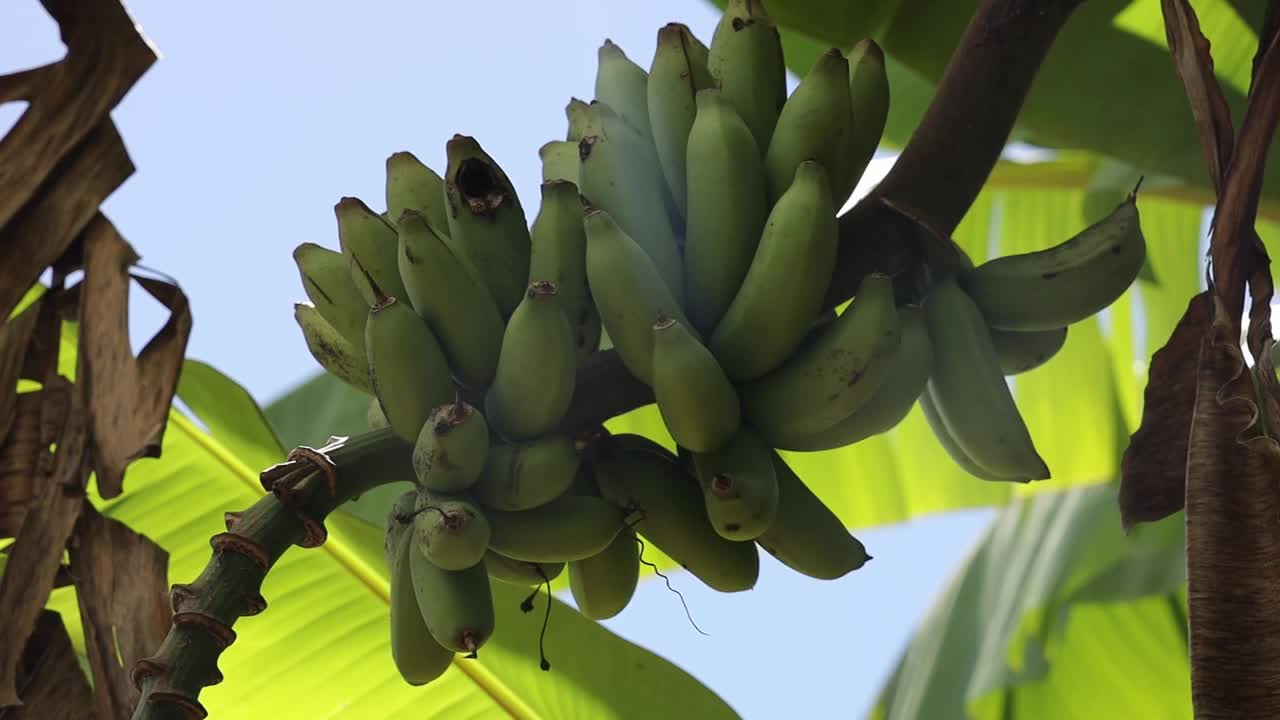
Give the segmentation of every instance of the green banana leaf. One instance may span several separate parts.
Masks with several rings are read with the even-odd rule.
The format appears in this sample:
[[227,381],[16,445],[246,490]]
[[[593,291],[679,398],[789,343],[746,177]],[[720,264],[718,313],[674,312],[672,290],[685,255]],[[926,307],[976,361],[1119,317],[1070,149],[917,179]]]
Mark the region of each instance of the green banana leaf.
[[[1198,194],[1200,201],[1211,202],[1209,184],[1185,93],[1169,58],[1159,0],[1082,2],[1056,40],[1020,113],[1015,138],[1048,148],[1081,150],[1157,174],[1177,178]],[[892,100],[884,141],[893,148],[904,145],[928,104],[956,44],[978,4],[977,0],[958,0],[943,3],[906,0],[870,0],[854,3],[837,0],[766,0],[765,7],[783,29],[785,58],[791,71],[805,74],[818,54],[831,46],[847,48],[866,36],[876,39],[887,53]],[[1196,0],[1195,7],[1202,29],[1213,45],[1214,67],[1234,116],[1239,118],[1249,83],[1252,57],[1266,5],[1265,0]],[[1280,163],[1271,162],[1266,175],[1264,213],[1273,218],[1280,209]],[[713,4],[723,9],[725,0],[713,0]]]
[[[206,689],[200,698],[215,718],[311,717],[624,718],[678,717],[690,712],[700,718],[732,718],[738,715],[714,693],[670,662],[624,640],[556,600],[545,639],[551,672],[539,670],[538,639],[546,597],[538,598],[536,612],[525,615],[518,610],[526,590],[494,582],[499,631],[476,660],[459,659],[443,678],[422,689],[408,686],[398,676],[390,657],[382,529],[351,516],[337,515],[330,520],[328,542],[318,550],[291,549],[274,568],[263,585],[268,611],[237,623],[238,640],[220,659],[225,682]],[[191,582],[209,560],[209,537],[223,530],[222,512],[246,508],[263,494],[256,475],[262,465],[282,460],[281,446],[247,392],[206,364],[187,362],[179,393],[192,414],[172,410],[160,459],[139,460],[128,469],[125,494],[107,502],[90,493],[99,509],[155,540],[170,553],[170,581]],[[79,638],[80,619],[72,589],[55,590],[49,606],[61,612],[73,637]],[[75,355],[74,340],[64,337],[63,353]]]
[[978,547],[935,602],[882,692],[872,717],[881,720],[964,717],[976,720],[1015,718],[1055,718],[1190,717],[1186,632],[1184,538],[1180,516],[1140,528],[1127,538],[1121,530],[1113,483],[1065,493],[1021,499],[1001,510]]

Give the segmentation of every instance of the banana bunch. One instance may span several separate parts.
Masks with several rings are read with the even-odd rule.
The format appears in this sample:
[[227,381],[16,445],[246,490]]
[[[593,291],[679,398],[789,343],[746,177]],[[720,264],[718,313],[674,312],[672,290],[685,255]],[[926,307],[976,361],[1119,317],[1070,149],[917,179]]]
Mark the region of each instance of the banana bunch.
[[[1107,217],[1056,247],[931,277],[925,290],[878,272],[864,276],[852,301],[838,314],[824,306],[838,250],[837,213],[860,179],[885,129],[889,95],[883,54],[872,41],[822,53],[789,96],[778,29],[757,1],[731,0],[708,45],[674,22],[660,29],[647,71],[609,40],[599,50],[594,99],[566,105],[567,134],[542,146],[541,203],[531,222],[507,175],[474,138],[457,134],[447,142],[443,176],[404,151],[387,158],[385,213],[346,197],[335,206],[339,250],[303,243],[293,254],[310,304],[296,305],[296,317],[314,358],[332,374],[371,396],[369,426],[390,428],[411,445],[417,488],[398,499],[386,526],[394,660],[408,683],[422,684],[440,675],[457,652],[475,654],[494,632],[491,580],[538,587],[568,570],[569,587],[582,615],[599,620],[620,614],[635,593],[644,542],[652,544],[712,589],[728,593],[751,589],[759,578],[759,547],[799,573],[826,580],[842,577],[870,559],[861,543],[790,468],[779,451],[814,452],[844,447],[891,430],[919,403],[940,444],[969,473],[988,480],[1030,481],[1049,477],[1004,379],[1046,363],[1064,344],[1068,326],[1108,306],[1134,282],[1146,255],[1133,196]],[[677,453],[641,435],[566,427],[577,371],[610,346],[630,374],[648,386]]]

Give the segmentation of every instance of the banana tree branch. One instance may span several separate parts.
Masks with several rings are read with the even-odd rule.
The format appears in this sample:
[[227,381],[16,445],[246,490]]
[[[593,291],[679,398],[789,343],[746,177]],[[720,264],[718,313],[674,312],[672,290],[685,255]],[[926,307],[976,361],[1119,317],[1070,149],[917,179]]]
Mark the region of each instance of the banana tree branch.
[[412,476],[409,446],[386,428],[348,439],[336,439],[320,449],[300,448],[290,454],[290,460],[262,471],[262,485],[271,492],[245,511],[226,515],[227,531],[212,538],[213,557],[194,583],[174,585],[170,594],[174,612],[171,629],[154,655],[136,663],[133,678],[142,693],[133,720],[199,720],[208,714],[197,698],[203,687],[222,681],[216,664],[221,653],[236,639],[232,627],[239,617],[260,613],[267,605],[259,590],[268,571],[290,546],[315,547],[325,542],[324,518],[344,502],[376,486]]

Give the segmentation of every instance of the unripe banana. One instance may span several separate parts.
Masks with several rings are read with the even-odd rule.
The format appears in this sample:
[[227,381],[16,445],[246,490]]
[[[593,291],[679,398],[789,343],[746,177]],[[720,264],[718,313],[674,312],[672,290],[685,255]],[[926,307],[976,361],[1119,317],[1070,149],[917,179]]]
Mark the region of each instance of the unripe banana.
[[1037,451],[1001,371],[987,326],[977,306],[951,278],[934,285],[926,300],[925,311],[935,359],[934,370],[929,385],[939,415],[965,455],[993,475],[1027,481],[1049,478],[1050,473]]
[[707,67],[708,48],[699,41],[684,24],[671,23],[658,30],[656,51],[650,68],[647,86],[647,103],[650,125],[659,161],[673,200],[682,217],[687,217],[686,146],[697,111],[695,97],[697,91],[714,86]]
[[454,374],[462,384],[472,388],[485,388],[492,381],[496,368],[504,331],[503,319],[497,305],[480,280],[474,276],[467,263],[458,257],[427,218],[413,210],[405,210],[398,219],[398,268],[407,293],[407,300],[437,338]]
[[661,316],[673,317],[687,325],[687,319],[652,261],[634,240],[604,210],[592,209],[587,211],[584,222],[587,239],[586,268],[591,293],[599,312],[602,324],[624,364],[634,377],[652,385],[653,323]]
[[[755,585],[759,572],[759,555],[753,543],[731,541],[719,536],[712,527],[696,480],[678,464],[678,460],[662,447],[644,437],[620,434],[605,440],[595,469],[598,486],[603,496],[628,512],[636,512],[638,518],[632,526],[646,539],[708,586],[720,592],[735,592],[749,590]],[[624,437],[634,439],[634,444],[621,442]],[[637,444],[647,449],[637,449]]]
[[832,203],[837,209],[843,206],[854,188],[846,186],[851,173],[851,159],[846,154],[853,111],[850,99],[850,78],[848,61],[838,49],[831,49],[821,55],[782,108],[764,159],[769,201],[774,202],[785,192],[795,177],[796,167],[803,161],[816,160],[827,170]]
[[386,198],[387,212],[385,217],[394,225],[405,210],[413,210],[423,215],[437,233],[446,233],[448,228],[448,213],[443,180],[436,172],[424,164],[410,152],[403,151],[390,155],[386,162]]
[[601,327],[600,319],[588,287],[586,268],[586,233],[583,222],[583,213],[576,185],[570,182],[550,181],[541,185],[542,203],[531,230],[532,245],[530,263],[530,281],[549,280],[557,285],[560,304],[573,329],[579,362],[599,347]]
[[414,535],[419,548],[434,565],[445,570],[463,570],[481,562],[489,543],[491,529],[486,517],[479,507],[462,497],[454,497],[425,492],[420,492],[415,508]]
[[444,353],[431,331],[418,315],[405,304],[394,298],[387,298],[371,308],[366,327],[366,349],[371,384],[391,428],[405,441],[415,443],[432,410],[450,401],[456,394]]
[[915,307],[899,308],[902,329],[900,346],[887,361],[888,368],[881,383],[868,400],[850,415],[829,428],[815,433],[771,436],[775,448],[783,450],[810,452],[828,450],[851,445],[862,440],[888,431],[901,422],[910,411],[925,388],[932,370],[932,351],[922,310]]
[[368,305],[352,281],[349,260],[343,254],[312,243],[302,243],[293,251],[293,257],[298,268],[305,293],[321,316],[345,338],[349,341],[358,355],[364,355],[364,327],[368,314]]
[[419,485],[429,490],[447,493],[462,492],[474,484],[482,472],[489,451],[489,431],[484,416],[474,407],[459,399],[434,409],[423,426],[413,450],[412,463]]
[[979,466],[959,445],[953,433],[947,426],[936,407],[931,389],[927,386],[918,399],[923,414],[935,438],[953,461],[972,476],[988,481],[1019,480],[1013,476],[1000,476]]
[[836,218],[826,171],[818,162],[806,161],[799,165],[794,182],[774,206],[768,217],[761,239],[743,282],[712,336],[709,346],[731,379],[742,381],[757,378],[782,364],[798,346],[809,326],[819,314],[833,271],[837,242]]
[[756,540],[760,546],[790,568],[807,576],[822,579],[836,579],[862,567],[870,558],[861,542],[847,531],[840,519],[814,494],[777,453],[771,453],[777,479],[779,495],[777,514],[770,528]]
[[824,431],[862,408],[872,399],[893,367],[893,360],[901,342],[901,322],[894,303],[893,280],[886,275],[872,274],[864,278],[853,301],[833,324],[818,332],[815,338],[803,346],[777,370],[740,388],[744,418],[761,432],[769,443],[776,447],[786,438]]
[[591,557],[569,563],[570,584],[571,592],[581,614],[593,620],[604,620],[618,615],[629,603],[638,585],[640,560],[639,545],[633,531],[624,528],[604,551]]
[[647,103],[647,91],[648,75],[646,71],[627,57],[623,50],[607,38],[598,51],[598,63],[594,89],[595,99],[608,105],[645,138],[651,140],[652,134]]
[[400,496],[395,503],[386,523],[385,551],[388,564],[390,629],[392,658],[403,679],[411,685],[420,686],[428,683],[443,675],[453,661],[454,653],[443,646],[433,638],[425,623],[416,598],[410,566],[411,553],[415,552],[412,528],[412,514],[417,495],[416,491],[408,491]]
[[484,563],[490,577],[507,583],[530,587],[539,585],[557,578],[565,568],[565,563],[532,563],[510,559],[490,550],[485,553]]
[[1068,331],[1066,327],[1039,331],[1011,331],[992,329],[991,336],[994,349],[1004,375],[1011,376],[1027,372],[1044,364],[1060,351],[1065,344]]
[[514,311],[506,327],[496,373],[485,399],[486,413],[493,427],[504,437],[518,440],[538,437],[552,430],[565,415],[572,397],[576,372],[576,345],[573,331],[559,303],[557,286],[552,282],[541,280],[529,283],[525,299]]
[[696,98],[696,117],[687,138],[687,170],[689,187],[696,188],[688,197],[684,258],[686,303],[689,315],[701,332],[710,333],[721,319],[741,286],[754,257],[768,215],[763,162],[748,127],[717,89],[698,91]]
[[492,530],[490,548],[507,557],[528,562],[555,562],[580,560],[602,552],[623,528],[623,513],[616,507],[602,499],[587,496],[564,495],[550,502],[528,510],[518,511],[489,511],[488,516]]
[[723,446],[738,430],[741,418],[737,392],[709,350],[686,328],[674,319],[662,317],[654,325],[653,385],[657,404],[665,425],[677,444],[697,452],[710,452]]
[[768,146],[786,97],[786,71],[779,32],[773,20],[767,15],[762,0],[729,0],[715,31],[709,49],[708,68],[713,80],[750,128],[762,156]]
[[388,427],[388,422],[376,397],[370,398],[366,412],[366,419],[369,430],[375,430]]
[[479,480],[471,491],[486,507],[506,511],[526,510],[543,505],[560,496],[571,486],[582,462],[570,435],[554,433],[525,444],[507,444],[493,445],[490,449]]
[[448,570],[440,568],[429,561],[416,543],[410,543],[410,565],[414,590],[422,617],[430,633],[440,645],[457,652],[474,653],[490,638],[494,629],[495,619],[490,581],[484,564],[478,563],[464,570]]
[[493,297],[504,317],[509,315],[520,301],[527,283],[530,241],[526,217],[515,190],[506,174],[473,137],[456,135],[446,144],[448,163],[445,181],[448,216],[449,245],[458,256],[468,261]]
[[351,197],[344,197],[334,207],[337,220],[340,244],[343,254],[349,259],[352,281],[368,306],[375,305],[382,296],[405,298],[404,287],[400,277],[396,258],[397,238],[395,228],[361,201]]
[[681,249],[668,215],[665,185],[652,144],[604,103],[596,102],[588,110],[598,116],[601,127],[597,134],[585,136],[580,142],[579,190],[590,206],[606,211],[647,254],[676,299],[683,298]]
[[962,275],[959,282],[991,327],[1004,330],[1037,331],[1061,328],[1084,319],[1109,306],[1129,288],[1143,267],[1146,254],[1145,240],[1141,228],[1135,193],[1107,216],[1057,246],[1044,250],[993,259]]
[[849,71],[850,96],[853,115],[844,155],[848,163],[849,175],[843,185],[852,193],[873,157],[882,137],[887,120],[890,100],[890,93],[883,53],[880,47],[871,39],[864,39],[856,44],[847,55]]
[[326,371],[355,388],[367,393],[374,392],[367,360],[359,354],[353,344],[327,322],[315,307],[300,302],[294,305],[296,321],[302,331],[308,348],[313,357]]
[[702,489],[708,516],[715,531],[726,539],[742,541],[756,539],[771,526],[778,508],[778,488],[771,458],[771,450],[758,433],[744,425],[724,446],[713,452],[705,453],[693,453],[695,471]]
[[538,149],[542,167],[542,178],[544,182],[556,180],[574,183],[576,189],[579,173],[578,143],[574,141],[554,140],[546,143]]
[[[576,98],[571,98],[565,109],[568,128],[566,139],[576,144],[585,136],[598,134],[600,129],[599,116],[590,109],[591,104]],[[576,175],[574,180],[576,184]]]

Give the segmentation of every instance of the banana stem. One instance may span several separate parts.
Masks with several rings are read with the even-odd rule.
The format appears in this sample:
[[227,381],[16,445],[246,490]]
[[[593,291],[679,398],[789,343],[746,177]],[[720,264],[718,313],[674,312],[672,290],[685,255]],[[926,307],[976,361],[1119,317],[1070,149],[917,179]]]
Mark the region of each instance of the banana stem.
[[[840,220],[841,245],[827,306],[834,307],[853,296],[863,276],[875,270],[893,270],[902,265],[913,267],[925,257],[947,261],[946,255],[959,251],[947,241],[979,193],[998,160],[1033,81],[1054,40],[1081,0],[983,0],[973,15],[954,52],[927,111],[893,167],[878,187]],[[924,246],[896,247],[880,238],[885,213],[900,213],[924,227]],[[942,247],[929,239],[942,239]]]
[[267,605],[259,590],[268,571],[290,546],[317,547],[325,541],[324,518],[342,503],[381,484],[412,476],[411,448],[387,428],[357,436],[333,440],[322,448],[298,448],[287,461],[262,471],[261,480],[269,493],[243,512],[226,514],[227,532],[212,537],[213,558],[193,583],[175,585],[170,592],[174,613],[170,630],[155,654],[136,663],[132,678],[142,694],[132,720],[197,720],[208,715],[197,699],[202,688],[222,681],[217,666],[218,657],[236,639],[232,627],[239,617],[261,613]]

